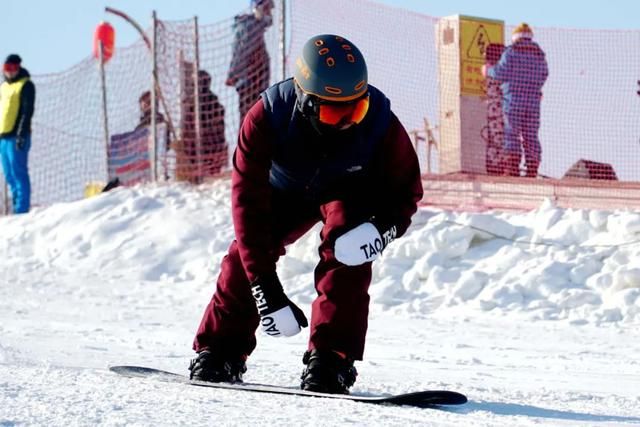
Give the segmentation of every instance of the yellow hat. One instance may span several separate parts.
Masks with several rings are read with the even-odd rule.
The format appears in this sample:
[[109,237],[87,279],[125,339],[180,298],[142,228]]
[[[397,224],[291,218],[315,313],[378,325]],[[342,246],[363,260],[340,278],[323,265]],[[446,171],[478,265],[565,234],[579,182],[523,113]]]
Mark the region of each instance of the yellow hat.
[[533,31],[529,25],[525,22],[524,22],[519,25],[513,29],[513,34],[530,34],[530,36],[533,36]]
[[527,35],[530,39],[533,35],[533,32],[531,28],[528,24],[523,22],[514,28],[512,34],[515,35],[517,34],[521,37],[527,37]]

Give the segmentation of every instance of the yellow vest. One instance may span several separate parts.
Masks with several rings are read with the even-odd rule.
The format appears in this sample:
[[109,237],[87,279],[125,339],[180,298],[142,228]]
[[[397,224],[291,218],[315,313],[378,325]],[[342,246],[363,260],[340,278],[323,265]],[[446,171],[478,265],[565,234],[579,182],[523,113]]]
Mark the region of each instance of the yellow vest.
[[20,108],[20,95],[25,83],[29,80],[28,76],[11,83],[5,81],[0,87],[0,134],[9,133],[14,129]]

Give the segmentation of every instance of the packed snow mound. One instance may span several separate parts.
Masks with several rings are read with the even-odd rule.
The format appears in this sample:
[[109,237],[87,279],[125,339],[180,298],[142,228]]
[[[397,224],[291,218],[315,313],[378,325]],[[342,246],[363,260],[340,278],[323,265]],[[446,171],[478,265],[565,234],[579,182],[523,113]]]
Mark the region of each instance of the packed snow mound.
[[[564,320],[579,324],[610,322],[640,323],[640,214],[634,212],[560,209],[547,202],[534,211],[523,213],[460,213],[420,208],[406,235],[392,243],[374,266],[374,279],[370,290],[373,311],[391,311],[395,314],[411,316],[430,315],[492,316],[515,315],[534,320]],[[122,188],[88,199],[36,209],[26,215],[0,218],[0,268],[15,271],[54,270],[89,276],[106,270],[128,281],[137,282],[191,283],[213,288],[221,260],[233,238],[229,180],[221,180],[198,187],[176,184]],[[278,270],[288,294],[307,311],[314,297],[313,270],[318,261],[319,225],[288,248],[287,255],[280,260]]]

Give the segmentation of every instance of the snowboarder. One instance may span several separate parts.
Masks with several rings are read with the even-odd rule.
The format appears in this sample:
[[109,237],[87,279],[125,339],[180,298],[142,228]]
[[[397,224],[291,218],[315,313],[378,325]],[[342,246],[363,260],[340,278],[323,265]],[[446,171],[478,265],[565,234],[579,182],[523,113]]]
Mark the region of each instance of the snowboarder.
[[13,205],[13,212],[19,214],[28,212],[30,208],[31,194],[31,184],[28,169],[28,156],[31,146],[31,121],[34,113],[35,97],[35,86],[31,80],[29,72],[21,66],[22,59],[17,54],[11,54],[6,59],[3,65],[3,72],[5,80],[0,87],[0,156],[5,179],[11,190]]
[[346,394],[356,379],[355,360],[362,360],[366,336],[372,263],[392,240],[404,234],[423,194],[418,159],[406,131],[390,108],[390,102],[382,92],[368,83],[365,58],[353,43],[337,35],[318,35],[308,40],[296,62],[294,77],[282,81],[267,89],[250,109],[240,130],[232,171],[232,209],[235,237],[222,264],[215,292],[203,315],[193,346],[197,354],[189,367],[192,380],[239,382],[246,369],[245,362],[256,346],[255,331],[260,325],[266,334],[275,337],[293,336],[309,325],[304,314],[286,295],[276,272],[276,262],[285,252],[285,246],[297,240],[318,222],[323,224],[320,234],[319,259],[314,276],[317,298],[312,302],[309,344],[303,358],[302,390]]
[[520,176],[519,168],[522,149],[524,148],[526,171],[526,177],[536,177],[541,159],[541,147],[538,137],[538,132],[540,124],[540,107],[542,96],[542,88],[548,76],[548,67],[545,54],[537,43],[532,40],[533,32],[528,24],[522,23],[513,30],[512,39],[512,44],[505,49],[498,63],[494,66],[483,66],[484,75],[502,82],[503,100],[503,109],[505,117],[504,134],[505,141],[504,152],[505,174],[512,176]]

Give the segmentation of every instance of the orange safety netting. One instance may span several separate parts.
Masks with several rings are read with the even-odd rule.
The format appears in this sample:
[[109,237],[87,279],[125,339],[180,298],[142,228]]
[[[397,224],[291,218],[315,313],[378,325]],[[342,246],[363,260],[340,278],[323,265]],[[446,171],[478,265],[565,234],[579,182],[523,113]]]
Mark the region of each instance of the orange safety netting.
[[[105,66],[109,140],[105,141],[100,67],[97,60],[91,57],[62,73],[32,76],[37,92],[29,165],[32,187],[32,206],[81,199],[88,188],[99,191],[108,181],[117,177],[123,185],[152,181],[154,164],[158,180],[177,180],[198,183],[228,172],[230,156],[235,145],[241,114],[258,99],[259,93],[282,76],[278,50],[279,42],[278,24],[281,12],[276,8],[273,12],[273,24],[257,24],[250,10],[241,11],[236,17],[213,24],[199,25],[196,32],[196,21],[157,21],[157,69],[159,84],[156,121],[158,146],[155,154],[151,149],[151,97],[153,60],[150,49],[142,39],[125,48],[117,48],[113,57]],[[0,211],[11,209],[10,195],[6,191],[0,200]],[[197,39],[199,69],[195,71]],[[195,95],[196,74],[199,82],[199,95]],[[146,35],[151,40],[151,28]],[[3,176],[0,185],[4,188]]]
[[[344,36],[357,45],[367,59],[370,82],[390,97],[392,108],[413,138],[424,174],[434,180],[442,180],[453,173],[470,174],[475,178],[456,177],[453,184],[442,185],[442,197],[452,197],[468,179],[477,179],[478,170],[467,170],[464,149],[458,166],[444,158],[449,155],[444,120],[452,113],[444,108],[444,98],[456,97],[465,81],[447,78],[460,71],[442,60],[442,48],[448,36],[437,18],[364,0],[314,2],[295,0],[288,3],[286,70],[281,70],[281,8],[275,7],[271,26],[250,26],[248,9],[240,17],[198,27],[198,56],[200,67],[196,70],[195,21],[159,21],[157,29],[157,63],[160,89],[158,103],[158,151],[148,152],[150,118],[149,114],[152,65],[150,52],[143,40],[118,50],[105,68],[110,142],[105,143],[99,66],[92,57],[62,73],[32,77],[38,90],[30,162],[33,206],[80,199],[88,182],[105,182],[117,175],[129,184],[152,179],[152,164],[159,180],[180,180],[196,183],[228,171],[242,115],[266,86],[292,74],[294,61],[304,42],[314,34],[335,33]],[[625,191],[640,183],[640,103],[637,82],[640,77],[639,31],[582,30],[532,27],[533,39],[540,47],[548,65],[548,76],[541,90],[538,138],[540,142],[536,167],[527,164],[526,134],[510,135],[522,149],[505,164],[506,127],[513,125],[514,118],[505,114],[501,82],[483,81],[483,93],[474,98],[483,106],[471,117],[460,115],[461,129],[470,121],[482,122],[471,138],[479,144],[471,155],[482,158],[482,176],[502,186],[498,198],[510,194],[549,195],[548,182],[553,182],[553,194],[557,194],[559,178],[582,179],[571,185],[575,194],[627,198]],[[504,25],[504,43],[509,46],[514,25]],[[245,54],[244,59],[233,59],[234,44]],[[484,60],[468,67],[476,77]],[[512,201],[514,206],[529,207],[533,202],[520,202],[517,196]],[[200,96],[195,96],[194,85],[198,74]],[[611,207],[596,197],[595,207]],[[524,119],[528,126],[537,118]],[[493,63],[501,59],[498,51]]]

